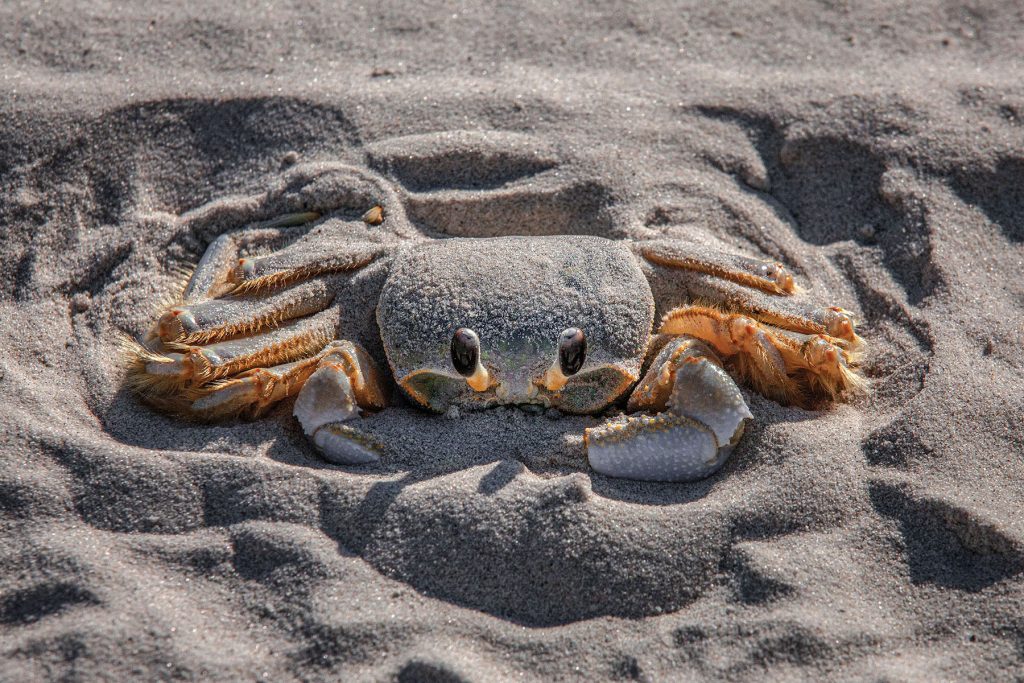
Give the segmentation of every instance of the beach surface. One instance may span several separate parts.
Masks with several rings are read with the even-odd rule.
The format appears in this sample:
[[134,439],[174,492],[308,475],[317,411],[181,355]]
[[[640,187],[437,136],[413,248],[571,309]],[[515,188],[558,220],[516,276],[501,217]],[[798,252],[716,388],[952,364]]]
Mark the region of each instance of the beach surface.
[[[400,681],[697,680],[995,681],[1024,677],[1024,12],[1013,2],[857,3],[623,3],[525,3],[497,10],[488,3],[236,3],[229,6],[11,2],[0,10],[0,680],[396,680]],[[581,433],[604,419],[499,409],[439,417],[401,403],[361,421],[361,428],[388,446],[381,465],[334,467],[318,457],[284,403],[260,420],[201,425],[162,415],[141,403],[127,386],[121,336],[141,336],[209,244],[267,196],[286,206],[299,177],[333,177],[337,217],[351,219],[367,208],[346,193],[346,173],[380,178],[405,213],[378,228],[390,239],[572,234],[635,239],[677,237],[784,262],[807,289],[858,314],[870,394],[818,410],[784,407],[744,389],[755,420],[726,466],[709,480],[686,484],[639,483],[602,477],[588,469]],[[384,362],[373,306],[385,274],[374,266],[352,277],[341,306],[344,333]]]

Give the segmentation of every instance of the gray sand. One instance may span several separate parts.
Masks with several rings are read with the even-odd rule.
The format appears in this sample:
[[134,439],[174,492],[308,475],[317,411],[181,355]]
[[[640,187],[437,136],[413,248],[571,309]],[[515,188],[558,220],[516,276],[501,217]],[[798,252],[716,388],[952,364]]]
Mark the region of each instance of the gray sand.
[[[753,11],[740,1],[710,9],[655,2],[582,9],[539,3],[507,10],[408,3],[196,10],[166,5],[158,13],[95,2],[45,8],[11,1],[0,7],[0,497],[0,680],[549,680],[553,679],[998,680],[1024,676],[1024,361],[1024,31],[1016,3],[836,6],[789,2]],[[158,302],[251,197],[279,186],[295,164],[348,163],[389,177],[417,234],[434,237],[573,233],[618,238],[680,237],[782,260],[815,292],[860,313],[872,396],[814,413],[746,394],[757,420],[723,471],[703,483],[659,486],[607,479],[588,471],[580,434],[598,418],[545,416],[502,408],[451,419],[399,406],[364,421],[364,429],[392,446],[379,468],[334,468],[318,459],[284,405],[260,421],[194,426],[152,412],[127,391],[116,337],[146,331]],[[380,358],[372,306],[384,275],[373,267],[351,278],[343,328]],[[191,222],[176,217],[215,201],[226,209]],[[350,188],[352,219],[366,188]]]

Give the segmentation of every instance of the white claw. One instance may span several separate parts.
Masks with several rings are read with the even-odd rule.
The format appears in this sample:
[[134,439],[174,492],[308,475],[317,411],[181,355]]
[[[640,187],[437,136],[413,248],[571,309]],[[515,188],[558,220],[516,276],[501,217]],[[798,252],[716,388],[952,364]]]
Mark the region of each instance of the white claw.
[[299,393],[295,402],[293,413],[302,425],[306,435],[312,437],[319,428],[330,423],[341,423],[358,416],[358,411],[349,379],[340,367],[325,365],[315,371],[309,378]]
[[313,442],[327,460],[336,464],[355,465],[372,463],[380,460],[379,445],[366,435],[346,425],[340,424],[328,424],[317,430],[313,438]]
[[338,464],[354,465],[379,461],[380,447],[373,439],[344,423],[360,415],[348,377],[340,367],[333,365],[324,365],[315,371],[306,382],[296,399],[293,413],[315,445],[328,461]]
[[722,446],[734,446],[742,435],[746,420],[753,417],[737,385],[721,366],[701,358],[682,364],[677,371],[672,394],[669,400],[669,408],[677,414],[697,420],[711,429]]
[[674,482],[699,480],[711,475],[723,464],[730,448],[719,449],[717,439],[712,431],[696,421],[670,413],[663,413],[653,416],[629,416],[625,423],[612,424],[586,430],[588,458],[592,469],[609,476],[641,480]]
[[623,421],[613,422],[585,431],[589,462],[596,471],[615,477],[663,481],[692,481],[708,477],[723,465],[742,436],[746,422],[752,415],[734,380],[713,358],[712,352],[702,344],[694,344],[692,340],[682,339],[665,346],[644,381],[644,401],[655,395],[646,387],[673,381],[672,389],[667,401],[639,403],[638,408],[661,410],[657,415],[631,415]]

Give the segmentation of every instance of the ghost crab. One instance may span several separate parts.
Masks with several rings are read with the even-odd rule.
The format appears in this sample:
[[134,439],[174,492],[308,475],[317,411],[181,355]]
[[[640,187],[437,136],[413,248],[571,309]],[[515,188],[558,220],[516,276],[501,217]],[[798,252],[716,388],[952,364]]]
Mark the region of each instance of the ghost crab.
[[[856,366],[863,345],[846,310],[813,301],[782,265],[673,240],[631,241],[581,236],[410,239],[400,199],[385,181],[354,169],[337,166],[308,172],[282,194],[251,199],[234,212],[212,210],[183,220],[244,224],[279,210],[279,218],[223,234],[211,243],[176,301],[165,306],[153,330],[140,342],[130,343],[130,379],[143,398],[157,407],[189,418],[212,419],[259,413],[285,398],[295,397],[294,416],[325,459],[342,465],[376,462],[385,448],[357,428],[362,412],[384,410],[390,393],[388,375],[414,404],[438,412],[506,405],[535,405],[576,414],[597,414],[624,401],[626,412],[584,432],[589,464],[603,474],[636,479],[679,481],[707,477],[723,464],[752,416],[735,380],[781,403],[803,405],[836,398],[864,386]],[[383,373],[369,354],[337,328],[345,276],[373,264],[388,271],[374,311],[390,373]],[[340,204],[328,201],[331,194],[343,194],[347,203],[379,204],[360,220],[321,219]],[[666,277],[678,299],[654,329],[655,297],[651,285]],[[360,185],[357,191],[336,182]]]

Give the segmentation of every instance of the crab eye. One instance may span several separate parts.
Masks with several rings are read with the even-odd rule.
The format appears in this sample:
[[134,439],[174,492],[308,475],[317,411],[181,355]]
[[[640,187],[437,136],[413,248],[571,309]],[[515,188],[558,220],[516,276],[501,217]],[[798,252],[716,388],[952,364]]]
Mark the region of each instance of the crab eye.
[[568,328],[560,334],[558,348],[558,360],[560,369],[565,376],[571,376],[579,372],[585,361],[587,347],[586,338],[582,330],[575,328]]
[[470,377],[475,373],[480,360],[480,340],[476,333],[467,328],[459,328],[454,333],[451,344],[451,357],[454,368],[461,376]]

